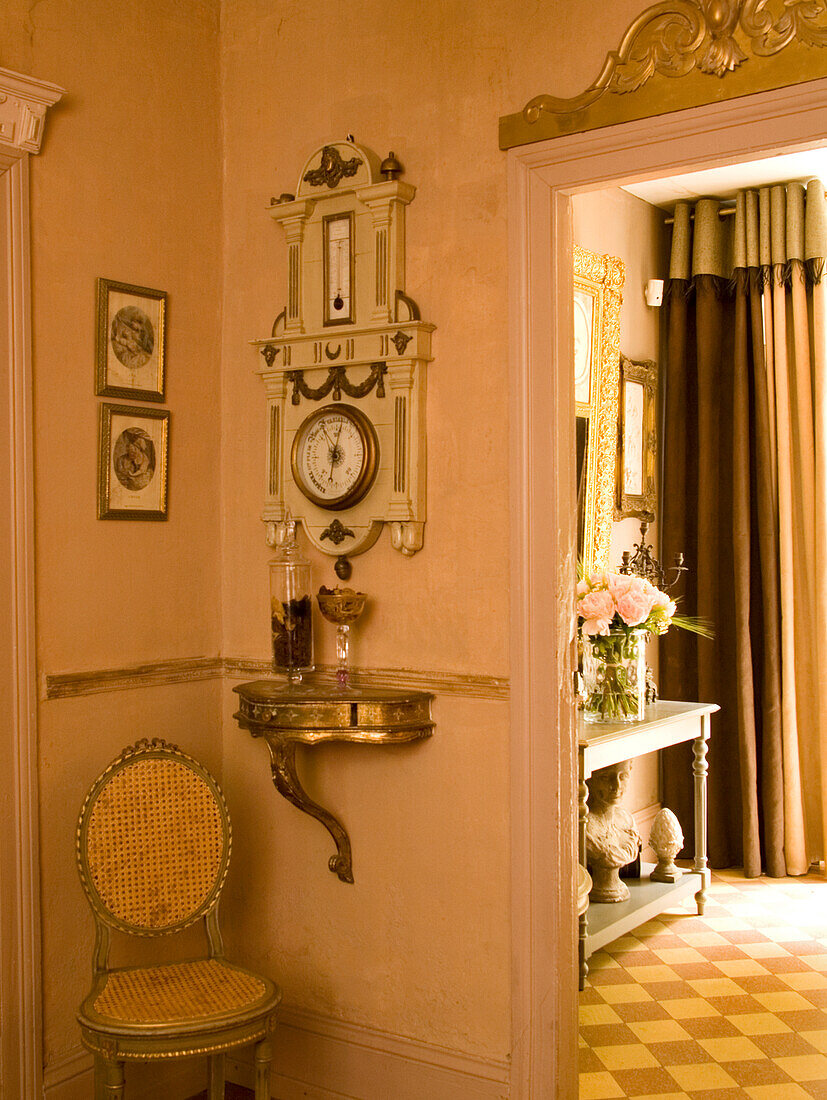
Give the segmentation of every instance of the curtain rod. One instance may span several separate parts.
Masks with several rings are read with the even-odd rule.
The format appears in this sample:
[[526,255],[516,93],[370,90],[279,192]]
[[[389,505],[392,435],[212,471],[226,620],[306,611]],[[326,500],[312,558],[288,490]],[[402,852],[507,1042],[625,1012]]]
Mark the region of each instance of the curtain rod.
[[[718,212],[718,215],[721,219],[736,214],[736,205],[721,207]],[[664,219],[664,224],[669,225],[674,224],[674,215],[669,215]],[[695,215],[693,209],[690,213],[690,220],[694,220]],[[827,199],[827,190],[825,190],[825,196]]]
[[[724,218],[736,214],[736,208],[734,205],[729,207],[723,207],[719,209],[718,214],[719,218]],[[665,218],[665,224],[668,225],[674,224],[674,215],[670,215]],[[694,220],[695,216],[694,210],[690,212],[690,220]]]

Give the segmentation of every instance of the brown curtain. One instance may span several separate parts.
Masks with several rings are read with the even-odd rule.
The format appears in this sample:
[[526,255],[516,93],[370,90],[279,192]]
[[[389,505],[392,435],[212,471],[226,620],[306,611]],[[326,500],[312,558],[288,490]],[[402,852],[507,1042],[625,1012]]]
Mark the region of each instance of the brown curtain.
[[[682,550],[690,566],[680,610],[710,619],[716,634],[712,642],[673,630],[661,642],[661,695],[719,703],[709,753],[709,850],[711,866],[743,865],[748,875],[800,874],[825,853],[825,698],[822,666],[827,657],[827,586],[819,580],[816,547],[826,545],[827,517],[823,256],[825,252],[823,186],[814,180],[806,196],[800,183],[740,193],[734,217],[720,218],[718,200],[700,200],[693,213],[686,203],[676,208],[667,310],[662,550],[664,562]],[[692,799],[690,747],[680,746],[664,753],[664,802],[679,814],[691,846]]]

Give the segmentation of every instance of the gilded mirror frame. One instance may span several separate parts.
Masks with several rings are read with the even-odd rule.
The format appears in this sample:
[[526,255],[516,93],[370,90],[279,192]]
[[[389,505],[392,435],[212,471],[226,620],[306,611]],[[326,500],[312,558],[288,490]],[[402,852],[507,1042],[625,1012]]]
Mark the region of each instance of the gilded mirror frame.
[[[575,340],[574,355],[578,363],[583,356],[588,356],[588,387],[585,393],[583,380],[576,388],[575,403],[577,417],[587,421],[583,501],[581,557],[585,572],[608,568],[614,514],[619,396],[620,318],[626,266],[619,257],[600,255],[575,245],[573,254],[575,310]],[[586,327],[578,338],[578,318],[582,315],[587,319],[581,322]]]

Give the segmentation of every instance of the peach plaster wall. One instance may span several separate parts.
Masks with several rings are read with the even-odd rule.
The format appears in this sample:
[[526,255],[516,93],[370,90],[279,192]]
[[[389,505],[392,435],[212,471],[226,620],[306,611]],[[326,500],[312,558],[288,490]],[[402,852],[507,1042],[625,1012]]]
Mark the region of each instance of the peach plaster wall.
[[[504,677],[508,675],[508,429],[506,197],[505,155],[497,149],[497,118],[543,90],[575,93],[587,84],[640,7],[636,1],[594,13],[592,29],[582,5],[571,2],[528,9],[506,3],[394,4],[364,0],[345,6],[239,0],[223,8],[222,41],[225,140],[224,427],[224,642],[226,655],[263,658],[268,654],[267,550],[260,520],[264,485],[264,397],[251,340],[268,334],[285,298],[285,244],[266,210],[271,196],[293,191],[308,153],[328,139],[350,133],[381,156],[394,149],[419,193],[407,212],[407,291],[436,326],[433,363],[428,369],[428,517],[423,551],[407,561],[390,548],[386,532],[369,553],[354,560],[353,584],[370,594],[371,608],[354,632],[357,664]],[[435,705],[436,731],[430,743],[399,749],[326,748],[305,755],[305,778],[312,794],[344,818],[353,842],[356,886],[343,886],[326,870],[332,842],[320,825],[295,811],[272,791],[265,747],[236,729],[229,689],[224,704],[224,778],[236,812],[238,867],[228,898],[234,936],[283,982],[286,1004],[482,1057],[505,1059],[510,1049],[510,986],[508,709],[504,702],[439,694]],[[335,583],[331,559],[313,555],[316,585]],[[317,660],[333,662],[331,632],[317,629]]]
[[[239,0],[208,2],[11,0],[0,9],[0,64],[65,86],[70,94],[51,114],[44,154],[33,163],[38,639],[41,674],[202,655],[266,656],[266,552],[259,520],[263,463],[263,399],[249,340],[267,332],[284,299],[284,247],[264,208],[271,194],[291,188],[310,148],[349,131],[382,154],[394,148],[420,192],[409,212],[407,289],[437,327],[428,403],[430,486],[425,550],[405,562],[383,541],[356,564],[355,580],[374,600],[356,643],[361,664],[507,676],[508,563],[505,158],[497,149],[497,119],[543,89],[572,95],[588,84],[641,5],[627,0],[588,16],[575,0],[529,10],[498,2],[306,4]],[[308,786],[346,819],[354,843],[356,887],[341,886],[327,871],[328,835],[272,792],[262,748],[234,728],[230,694],[211,682],[44,702],[40,709],[46,1061],[54,1068],[78,1049],[74,1011],[84,988],[92,933],[72,861],[76,809],[90,780],[124,743],[142,734],[168,732],[223,775],[236,822],[237,846],[227,905],[249,958],[273,969],[292,1004],[482,1056],[503,1059],[509,1050],[508,715],[504,702],[441,695],[436,704],[437,734],[431,743],[394,750],[328,750],[309,762]],[[170,294],[167,402],[173,413],[170,518],[166,524],[98,523],[94,515],[98,399],[93,396],[94,279],[98,274],[165,288]],[[320,638],[320,659],[331,660],[330,636]],[[222,123],[225,203],[221,238]]]
[[[217,48],[218,4],[190,1],[174,3],[48,0],[35,5],[6,0],[0,20],[0,64],[62,85],[68,94],[49,116],[44,148],[32,162],[37,640],[39,675],[220,653],[219,519],[220,145]],[[157,734],[179,743],[220,771],[219,685],[204,681],[41,702],[39,717],[44,1029],[48,1084],[79,1051],[75,1011],[90,982],[93,926],[74,866],[74,831],[82,797],[94,777],[127,743]],[[96,519],[98,405],[104,400],[94,395],[95,279],[97,275],[168,291],[167,398],[161,407],[171,409],[170,502],[168,522],[101,522]]]

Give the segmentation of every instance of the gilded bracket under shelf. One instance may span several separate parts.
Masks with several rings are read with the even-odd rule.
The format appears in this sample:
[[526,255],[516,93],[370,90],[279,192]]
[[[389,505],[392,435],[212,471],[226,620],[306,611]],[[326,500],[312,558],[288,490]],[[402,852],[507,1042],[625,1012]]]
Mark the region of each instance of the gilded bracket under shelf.
[[329,742],[347,742],[377,745],[399,744],[431,737],[434,726],[431,716],[432,693],[412,690],[330,685],[309,679],[296,684],[279,681],[262,680],[238,685],[233,689],[240,697],[240,710],[234,715],[240,727],[266,740],[270,754],[272,779],[278,792],[303,812],[315,818],[328,830],[336,845],[336,853],[329,858],[329,867],[344,883],[354,883],[350,838],[344,826],[333,814],[310,798],[300,782],[296,769],[296,747],[301,744],[311,746]]

